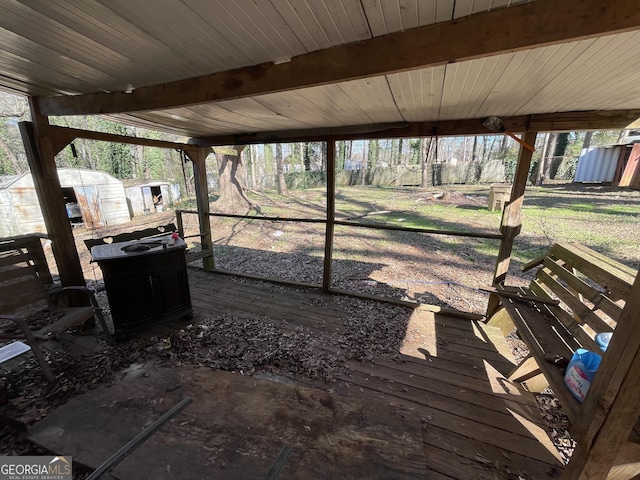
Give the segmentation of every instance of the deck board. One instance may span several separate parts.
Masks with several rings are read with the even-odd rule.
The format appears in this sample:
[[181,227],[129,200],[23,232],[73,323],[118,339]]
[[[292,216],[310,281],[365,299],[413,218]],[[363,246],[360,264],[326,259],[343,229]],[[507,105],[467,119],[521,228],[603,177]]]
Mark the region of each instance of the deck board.
[[75,461],[95,469],[152,421],[187,396],[194,401],[159,429],[135,451],[113,470],[113,476],[122,479],[154,478],[160,480],[203,479],[213,478],[234,480],[263,479],[283,445],[289,445],[293,451],[282,472],[282,478],[305,479],[428,479],[419,416],[404,407],[391,408],[384,402],[362,401],[296,385],[289,385],[243,375],[189,366],[169,368],[140,363],[129,370],[123,379],[109,386],[105,385],[75,398],[34,426],[29,435],[31,440],[53,452],[69,452]]
[[[351,397],[356,401],[373,399],[414,411],[421,418],[425,459],[433,479],[506,479],[521,474],[526,478],[559,478],[562,468],[556,452],[547,435],[533,395],[508,381],[506,377],[515,364],[501,331],[480,322],[418,310],[407,309],[407,328],[407,340],[399,353],[400,362],[382,359],[367,363],[352,360],[333,384],[299,378],[291,379],[298,384]],[[318,290],[287,286],[267,287],[249,282],[234,281],[231,277],[190,271],[190,283],[196,320],[223,314],[231,314],[239,320],[259,315],[320,331],[342,331],[347,313],[333,295],[326,295]]]

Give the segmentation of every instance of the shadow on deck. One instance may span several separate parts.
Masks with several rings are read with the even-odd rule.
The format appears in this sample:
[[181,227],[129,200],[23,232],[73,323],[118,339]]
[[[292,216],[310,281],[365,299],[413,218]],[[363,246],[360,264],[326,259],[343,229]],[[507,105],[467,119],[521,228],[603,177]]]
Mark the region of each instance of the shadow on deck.
[[[548,437],[533,395],[510,382],[504,377],[514,366],[510,350],[500,330],[475,321],[437,314],[425,310],[402,308],[405,318],[397,318],[405,332],[395,359],[372,355],[364,360],[349,359],[344,369],[336,374],[333,384],[291,376],[290,380],[295,384],[326,391],[361,401],[377,400],[393,407],[401,406],[415,412],[421,425],[424,457],[429,479],[550,478],[560,475],[562,469],[558,454]],[[190,274],[191,292],[196,321],[228,313],[239,319],[253,315],[263,315],[321,332],[345,330],[345,319],[349,314],[341,305],[339,297],[297,287],[240,282],[230,277],[193,270]],[[376,308],[376,302],[366,301],[367,308]]]

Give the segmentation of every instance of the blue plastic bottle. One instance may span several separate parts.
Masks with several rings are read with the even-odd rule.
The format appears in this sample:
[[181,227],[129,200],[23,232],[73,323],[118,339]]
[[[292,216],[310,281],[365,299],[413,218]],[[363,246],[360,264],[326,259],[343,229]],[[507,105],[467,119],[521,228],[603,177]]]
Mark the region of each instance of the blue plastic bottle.
[[583,402],[593,379],[601,361],[600,355],[585,349],[578,349],[574,354],[567,368],[564,379],[566,385],[572,394],[581,402]]
[[605,333],[600,333],[595,336],[595,340],[599,347],[604,351],[608,350],[607,349],[613,334],[612,332],[603,332]]

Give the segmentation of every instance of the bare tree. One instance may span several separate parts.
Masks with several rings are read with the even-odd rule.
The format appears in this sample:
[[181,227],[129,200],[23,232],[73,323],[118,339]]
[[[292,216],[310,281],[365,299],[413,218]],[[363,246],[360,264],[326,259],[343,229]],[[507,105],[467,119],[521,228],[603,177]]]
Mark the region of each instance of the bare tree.
[[556,144],[557,134],[553,133],[548,133],[545,144],[539,161],[537,167],[534,184],[538,186],[542,185],[546,175],[548,175],[549,167],[549,161],[548,157],[552,156],[555,149]]
[[421,187],[426,187],[428,183],[428,166],[430,162],[430,158],[432,149],[433,137],[429,137],[428,139],[423,139],[422,144],[421,154],[422,162],[421,183]]
[[235,145],[237,146],[215,149],[215,155],[218,166],[220,189],[220,197],[212,205],[217,211],[221,211],[227,213],[244,213],[254,210],[261,214],[260,206],[252,202],[248,197],[245,190],[246,186],[246,175],[241,153],[245,147],[244,145]]
[[275,156],[277,172],[278,188],[278,192],[281,194],[286,194],[287,190],[286,183],[284,175],[284,166],[282,150],[282,144],[277,143]]

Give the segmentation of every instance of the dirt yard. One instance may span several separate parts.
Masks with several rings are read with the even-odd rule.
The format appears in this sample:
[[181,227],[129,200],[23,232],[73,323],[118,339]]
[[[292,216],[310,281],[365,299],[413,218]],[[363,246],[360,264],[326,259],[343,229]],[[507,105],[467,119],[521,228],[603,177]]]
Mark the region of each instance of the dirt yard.
[[[332,286],[342,289],[451,308],[484,315],[489,295],[477,289],[491,285],[499,240],[447,235],[436,235],[336,226],[333,247]],[[542,254],[555,241],[579,242],[635,268],[640,265],[640,250],[636,247],[640,232],[640,191],[596,185],[562,184],[529,188],[525,195],[524,223],[521,235],[516,239],[507,285],[526,285],[532,276],[520,272],[520,265]],[[212,216],[212,234],[216,267],[228,271],[322,285],[325,232],[322,224],[279,221],[225,219]],[[479,233],[499,233],[500,212],[487,212],[488,186],[477,185],[424,190],[412,188],[374,189],[363,187],[342,188],[337,191],[336,218],[358,222]],[[287,196],[270,195],[255,197],[268,217],[324,218],[326,201],[321,190],[292,192]],[[100,282],[101,273],[83,243],[84,239],[101,237],[175,222],[175,212],[169,211],[135,218],[127,224],[93,230],[79,228],[74,231],[86,279],[90,282]],[[199,231],[196,215],[184,215],[186,235],[196,235]],[[198,238],[187,239],[190,248],[199,249]]]

